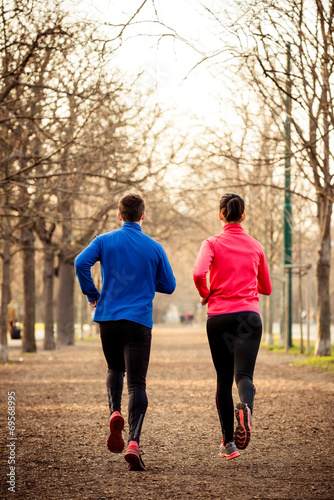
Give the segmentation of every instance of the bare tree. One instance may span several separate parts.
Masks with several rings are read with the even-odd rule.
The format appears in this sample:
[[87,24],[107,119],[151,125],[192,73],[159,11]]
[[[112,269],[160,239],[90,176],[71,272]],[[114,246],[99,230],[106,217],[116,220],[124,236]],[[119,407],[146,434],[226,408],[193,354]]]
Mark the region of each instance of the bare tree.
[[[262,1],[254,0],[246,3],[236,0],[228,11],[203,4],[206,15],[210,16],[216,27],[216,35],[226,39],[227,33],[233,44],[228,42],[205,55],[197,64],[215,64],[216,72],[223,57],[223,65],[229,60],[232,79],[237,86],[239,74],[246,76],[250,86],[275,119],[280,140],[285,140],[284,131],[284,118],[288,112],[292,125],[291,144],[286,144],[293,166],[308,183],[313,192],[313,200],[317,208],[320,239],[319,256],[317,264],[317,336],[316,355],[330,355],[330,306],[329,287],[331,244],[330,230],[333,200],[333,157],[332,140],[334,123],[332,86],[334,70],[334,31],[333,27],[334,9],[333,2],[325,0]],[[290,45],[291,76],[287,74],[287,44]],[[292,100],[292,108],[288,111],[287,96]],[[289,77],[291,92],[286,84]]]
[[[263,3],[260,11],[256,2],[247,16],[249,24],[248,33],[252,34],[254,54],[247,57],[246,62],[254,83],[267,106],[272,110],[274,105],[283,113],[285,109],[286,52],[287,42],[291,44],[292,89],[290,97],[293,103],[290,117],[294,128],[292,139],[291,155],[301,175],[313,185],[318,212],[318,221],[320,233],[320,245],[317,269],[318,296],[317,301],[317,336],[316,355],[330,355],[330,304],[329,289],[331,242],[330,230],[333,200],[333,155],[330,138],[333,134],[334,120],[331,84],[334,73],[334,44],[333,34],[334,8],[333,3],[319,0],[307,2],[297,0],[293,2]],[[259,77],[259,68],[261,68],[265,79]],[[269,92],[273,87],[277,89],[277,93]]]
[[[34,231],[38,233],[45,250],[45,321],[47,326],[45,346],[51,349],[54,345],[53,336],[52,299],[54,254],[58,255],[59,296],[58,303],[58,339],[60,343],[74,343],[73,316],[73,293],[74,283],[73,262],[78,246],[86,244],[102,224],[104,215],[117,203],[113,197],[126,188],[141,184],[154,173],[155,169],[136,142],[140,136],[137,117],[142,110],[142,105],[133,106],[133,102],[121,85],[107,78],[107,72],[104,67],[110,55],[106,53],[104,41],[95,36],[95,27],[83,22],[74,22],[62,8],[61,2],[55,1],[50,9],[41,9],[39,2],[23,0],[20,4],[14,1],[7,4],[1,3],[1,45],[3,69],[0,85],[0,120],[2,147],[1,161],[6,167],[0,181],[0,188],[5,195],[4,213],[17,218],[21,234],[21,249],[25,254],[23,265],[25,308],[23,349],[30,352],[36,349],[34,332],[35,310]],[[95,197],[96,202],[88,215],[91,219],[85,229],[85,234],[76,231],[73,225],[78,199],[87,204]],[[3,302],[9,295],[7,248],[4,244],[3,261]],[[91,189],[80,188],[90,183],[93,178],[96,192],[91,195]],[[150,140],[147,134],[149,126],[141,131],[143,143]],[[2,306],[2,324],[6,323],[6,308]],[[60,237],[56,244],[51,240],[55,235]],[[120,135],[117,129],[124,129]],[[4,230],[4,238],[9,236]],[[134,132],[137,128],[137,140]]]
[[8,328],[7,313],[7,307],[10,300],[10,243],[8,239],[3,241],[2,256],[2,272],[1,295],[1,309],[0,324],[1,332],[0,359],[4,362],[8,361],[8,351],[7,332]]
[[1,38],[2,72],[0,82],[0,121],[1,137],[5,146],[2,150],[1,161],[7,165],[0,182],[0,189],[7,194],[7,202],[4,206],[4,211],[17,218],[16,227],[20,227],[22,250],[25,254],[23,262],[24,299],[24,324],[23,351],[32,351],[36,350],[35,335],[35,281],[34,258],[34,215],[36,207],[36,188],[31,178],[42,165],[45,158],[50,158],[57,148],[52,142],[45,118],[43,123],[42,109],[45,108],[46,88],[50,89],[52,85],[50,80],[46,81],[46,75],[50,73],[49,67],[52,62],[52,57],[69,36],[60,26],[64,17],[56,3],[53,13],[43,12],[37,2],[24,0],[19,3],[15,2],[1,3]]

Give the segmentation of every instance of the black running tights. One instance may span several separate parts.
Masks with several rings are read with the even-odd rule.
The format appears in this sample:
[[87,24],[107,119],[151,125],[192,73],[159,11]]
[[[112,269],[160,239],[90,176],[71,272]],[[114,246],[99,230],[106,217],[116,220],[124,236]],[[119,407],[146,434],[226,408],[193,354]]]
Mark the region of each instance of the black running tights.
[[127,373],[127,383],[129,398],[128,412],[129,434],[129,441],[134,440],[139,444],[141,430],[148,403],[146,391],[146,378],[149,362],[151,343],[151,329],[138,323],[127,320],[112,321],[100,322],[100,333],[103,351],[108,365],[108,373],[106,383],[108,394],[110,414],[114,411],[121,411],[121,405],[124,374]]
[[234,407],[232,395],[233,378],[235,378],[241,403],[246,403],[252,412],[255,390],[253,383],[253,374],[262,334],[262,323],[260,315],[254,312],[241,312],[212,316],[207,319],[207,333],[213,361],[217,374],[217,382],[216,403],[221,425],[223,437],[226,443],[233,441],[234,425]]

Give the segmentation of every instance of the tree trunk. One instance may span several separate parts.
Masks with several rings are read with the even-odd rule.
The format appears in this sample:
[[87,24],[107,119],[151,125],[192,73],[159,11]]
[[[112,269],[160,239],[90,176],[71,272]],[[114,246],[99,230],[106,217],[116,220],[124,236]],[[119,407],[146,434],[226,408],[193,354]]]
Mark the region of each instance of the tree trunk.
[[81,292],[80,295],[81,299],[80,304],[80,317],[81,333],[81,337],[83,340],[84,336],[84,326],[89,323],[88,319],[88,315],[87,306],[88,304],[86,296],[84,296]]
[[59,288],[58,307],[57,330],[57,341],[59,345],[74,345],[74,282],[75,278],[74,271],[74,264],[67,262],[60,256],[59,269]]
[[10,245],[9,241],[5,239],[3,243],[3,251],[2,274],[1,297],[0,332],[1,330],[0,347],[0,357],[1,361],[6,362],[8,361],[8,343],[7,339],[8,323],[7,307],[10,300]]
[[36,352],[35,327],[35,272],[34,249],[34,235],[31,227],[27,226],[22,229],[22,239],[24,247],[23,252],[23,273],[24,295],[24,308],[23,331],[24,331],[23,338],[23,352]]
[[[271,210],[266,219],[265,244],[265,251],[268,263],[270,275],[272,280],[273,257],[274,251],[274,227],[273,218]],[[267,337],[267,345],[270,346],[274,344],[273,335],[273,294],[266,297],[266,309],[267,327],[266,331]],[[265,203],[267,207],[272,207],[273,205],[271,194],[266,189],[266,196]],[[270,172],[269,182],[272,184],[273,180],[272,172],[269,169],[269,165],[265,165]]]
[[[304,353],[304,349],[303,328],[303,301],[302,280],[302,271],[300,268],[299,277],[299,313],[300,333],[300,353],[302,354]],[[301,263],[301,258],[300,261]]]
[[267,340],[267,345],[270,346],[274,344],[273,337],[273,314],[272,299],[272,295],[266,297],[266,310],[267,324],[267,328],[266,332],[267,336],[266,342]]
[[44,260],[44,322],[45,326],[44,347],[45,350],[51,350],[55,348],[54,330],[53,309],[53,297],[54,269],[53,265],[54,259],[54,254],[52,249],[46,248]]
[[330,227],[332,208],[332,202],[322,194],[318,194],[318,218],[321,235],[321,239],[317,269],[317,308],[316,312],[317,322],[317,337],[315,351],[315,356],[329,356],[331,352],[330,323],[330,287],[329,289],[330,275],[331,245],[331,234]]

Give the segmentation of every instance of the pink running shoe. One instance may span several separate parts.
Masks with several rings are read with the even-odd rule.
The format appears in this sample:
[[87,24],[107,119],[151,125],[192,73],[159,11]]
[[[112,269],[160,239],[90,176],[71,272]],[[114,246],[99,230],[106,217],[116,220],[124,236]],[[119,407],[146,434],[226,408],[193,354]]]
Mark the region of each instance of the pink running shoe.
[[234,441],[238,449],[245,449],[248,445],[250,441],[252,420],[250,409],[248,408],[247,404],[243,403],[238,403],[235,409],[235,413],[237,420],[238,424],[235,430],[234,435]]
[[113,453],[121,453],[124,448],[124,441],[122,437],[122,431],[124,427],[124,419],[122,415],[118,411],[114,411],[110,418],[110,436],[108,437],[107,444],[108,449]]
[[136,441],[130,441],[126,452],[124,456],[125,460],[128,462],[129,466],[129,470],[134,471],[145,471],[146,469],[141,457],[142,453]]
[[225,446],[224,439],[222,443],[220,446],[220,456],[224,458],[225,457],[229,460],[240,456],[240,454],[236,447],[235,443],[233,442],[227,443]]

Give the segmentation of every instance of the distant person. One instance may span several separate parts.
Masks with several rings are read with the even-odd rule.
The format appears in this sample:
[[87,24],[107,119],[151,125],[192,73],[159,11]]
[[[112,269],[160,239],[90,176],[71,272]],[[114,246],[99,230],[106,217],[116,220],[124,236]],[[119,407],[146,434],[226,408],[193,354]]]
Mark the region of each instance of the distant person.
[[12,299],[7,306],[7,314],[8,328],[10,335],[12,339],[20,339],[21,337],[21,333],[20,329],[17,324],[18,322],[18,308],[16,302]]
[[[138,194],[127,194],[120,200],[118,218],[123,223],[122,228],[98,236],[77,257],[75,261],[76,272],[82,291],[88,298],[90,305],[96,309],[93,320],[99,323],[103,351],[108,365],[107,387],[110,412],[110,435],[107,442],[108,449],[114,453],[122,452],[124,445],[122,434],[124,423],[121,407],[124,374],[127,373],[127,382],[129,397],[128,417],[129,429],[129,438],[125,459],[129,464],[129,470],[145,470],[140,448],[140,435],[148,403],[146,392],[146,377],[150,356],[152,320],[152,301],[156,292],[172,294],[175,288],[175,279],[165,251],[162,245],[143,233],[141,227],[145,214],[144,200]],[[102,286],[101,295],[96,288],[91,276],[91,268],[98,260],[101,266]]]
[[[245,218],[244,201],[238,194],[226,193],[220,201],[219,219],[224,223],[221,233],[210,237],[203,242],[196,260],[193,272],[194,281],[201,297],[202,306],[208,303],[207,333],[212,357],[217,374],[217,384],[216,403],[222,431],[222,443],[220,447],[221,456],[230,459],[240,456],[238,449],[245,449],[250,441],[255,387],[253,383],[253,374],[262,333],[262,325],[259,306],[259,294],[270,295],[272,289],[267,261],[260,243],[252,237],[245,233],[241,225]],[[235,409],[232,396],[232,388],[234,375],[240,399]],[[206,276],[210,271],[210,284],[208,289]],[[237,425],[234,431],[234,412],[237,420]]]

